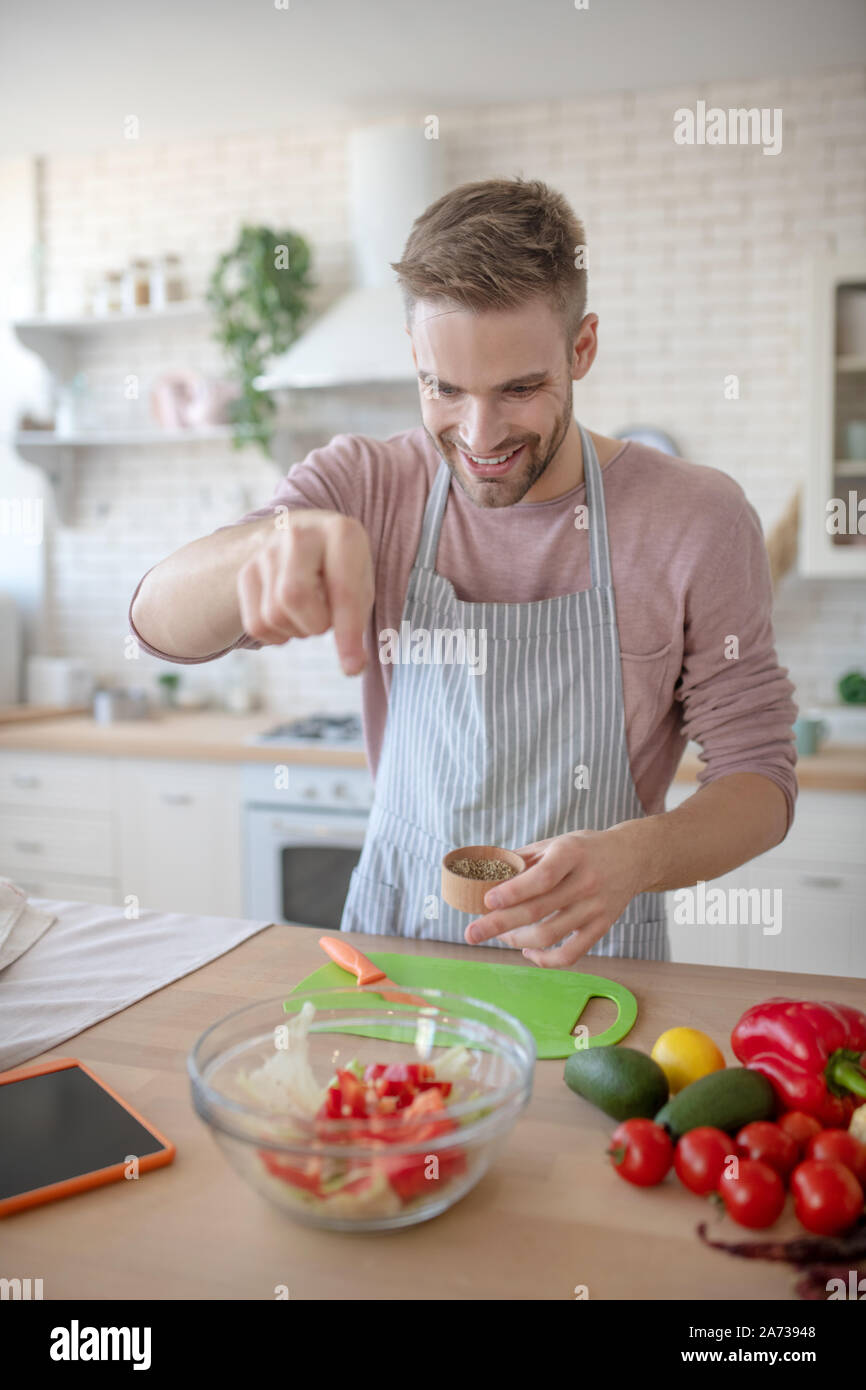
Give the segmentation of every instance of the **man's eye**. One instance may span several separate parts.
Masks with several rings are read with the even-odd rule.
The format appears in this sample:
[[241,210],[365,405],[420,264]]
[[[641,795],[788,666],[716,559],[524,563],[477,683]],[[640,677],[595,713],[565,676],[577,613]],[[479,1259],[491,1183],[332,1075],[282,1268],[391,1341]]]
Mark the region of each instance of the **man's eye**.
[[537,389],[537,385],[531,385],[527,386],[518,386],[510,389],[509,394],[522,395],[530,394]]

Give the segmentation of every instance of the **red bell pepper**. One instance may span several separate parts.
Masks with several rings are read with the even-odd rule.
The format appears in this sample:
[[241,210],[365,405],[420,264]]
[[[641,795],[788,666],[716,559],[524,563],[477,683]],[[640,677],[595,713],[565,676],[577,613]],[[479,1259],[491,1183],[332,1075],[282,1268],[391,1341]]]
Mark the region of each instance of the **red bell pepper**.
[[783,1107],[812,1115],[826,1127],[845,1127],[855,1106],[866,1097],[866,1071],[861,1064],[866,1047],[866,1014],[846,1005],[772,998],[747,1010],[732,1031],[731,1044],[737,1059],[749,1068],[757,1070],[770,1080]]
[[365,1116],[367,1112],[365,1084],[352,1072],[347,1070],[337,1070],[337,1087],[341,1093],[342,1103],[339,1114],[343,1118]]
[[[316,1117],[316,1134],[323,1142],[365,1146],[379,1151],[374,1158],[359,1161],[355,1167],[360,1176],[337,1191],[344,1193],[360,1192],[377,1169],[384,1172],[390,1185],[405,1204],[426,1191],[428,1182],[452,1177],[467,1170],[466,1152],[457,1146],[437,1155],[434,1141],[457,1130],[458,1124],[446,1114],[445,1097],[452,1091],[452,1083],[435,1081],[435,1069],[427,1064],[372,1064],[365,1069],[363,1082],[351,1070],[339,1069]],[[303,1187],[325,1198],[317,1171],[265,1160],[270,1171],[293,1185]],[[388,1154],[391,1144],[425,1146],[422,1152],[411,1154]],[[352,1122],[338,1127],[340,1133],[334,1134],[334,1119]],[[431,1158],[437,1159],[432,1171],[427,1167]]]
[[323,1164],[321,1158],[311,1158],[305,1161],[301,1160],[300,1166],[287,1162],[280,1154],[266,1150],[259,1150],[259,1155],[270,1174],[296,1187],[321,1195],[321,1188]]
[[[391,1185],[404,1203],[419,1195],[429,1182],[453,1177],[466,1170],[466,1155],[462,1149],[454,1148],[438,1154],[423,1153],[385,1157],[380,1161]],[[401,1112],[401,1133],[396,1137],[399,1143],[425,1144],[457,1129],[457,1123],[446,1116],[437,1117],[437,1113],[445,1109],[440,1092],[428,1089],[418,1095],[409,1107]],[[428,1163],[435,1159],[434,1167],[428,1176]]]
[[[385,1169],[389,1183],[405,1204],[427,1189],[427,1184],[435,1180],[442,1181],[465,1171],[466,1165],[465,1153],[458,1149],[438,1155],[396,1155],[379,1160]],[[427,1167],[428,1158],[436,1158],[435,1177],[428,1176]]]

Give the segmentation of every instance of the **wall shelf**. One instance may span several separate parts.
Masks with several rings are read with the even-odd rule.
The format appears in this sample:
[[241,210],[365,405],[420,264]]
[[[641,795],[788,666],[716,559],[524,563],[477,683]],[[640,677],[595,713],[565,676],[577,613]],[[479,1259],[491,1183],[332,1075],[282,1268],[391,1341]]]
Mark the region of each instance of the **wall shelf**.
[[[57,513],[61,521],[68,521],[74,492],[75,467],[78,451],[91,448],[157,446],[232,440],[233,430],[229,424],[221,424],[192,429],[160,429],[82,430],[72,434],[60,435],[51,430],[25,429],[12,434],[11,442],[20,456],[43,471],[54,488]],[[31,316],[16,320],[12,326],[19,342],[42,359],[48,371],[58,380],[67,380],[75,373],[79,348],[86,336],[105,332],[116,335],[121,329],[135,333],[144,328],[172,329],[186,324],[206,327],[211,311],[204,300],[187,300],[159,310],[144,308],[135,312],[110,315]]]
[[[859,377],[866,375],[866,356],[859,341],[849,341],[856,351],[840,353],[837,345],[840,328],[840,296],[847,291],[866,289],[866,244],[859,252],[837,257],[820,257],[812,263],[812,355],[809,367],[811,386],[811,425],[804,500],[801,509],[800,572],[811,577],[863,578],[866,574],[866,549],[859,534],[862,501],[866,493],[866,460],[839,458],[845,447],[843,442],[848,422],[866,417],[866,382]],[[828,522],[840,514],[842,534],[837,540],[828,529]]]
[[30,430],[18,432],[13,438],[14,445],[20,452],[26,449],[60,449],[136,445],[170,444],[231,439],[233,431],[231,425],[216,425],[192,429],[112,430],[88,431],[66,436],[57,434],[52,431]]
[[118,313],[107,315],[86,314],[70,316],[51,316],[37,315],[16,320],[13,325],[16,333],[43,333],[82,334],[96,331],[111,330],[122,327],[157,326],[180,321],[204,318],[211,313],[205,301],[189,300],[168,306],[162,310],[143,308],[133,313]]

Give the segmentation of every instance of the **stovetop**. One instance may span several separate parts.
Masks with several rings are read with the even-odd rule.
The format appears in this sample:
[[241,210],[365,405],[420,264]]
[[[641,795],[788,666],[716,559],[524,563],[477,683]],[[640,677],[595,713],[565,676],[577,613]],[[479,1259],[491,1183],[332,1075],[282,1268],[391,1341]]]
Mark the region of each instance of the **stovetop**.
[[256,743],[287,743],[291,742],[333,744],[363,746],[363,732],[360,716],[353,713],[344,715],[314,714],[280,724],[256,736]]

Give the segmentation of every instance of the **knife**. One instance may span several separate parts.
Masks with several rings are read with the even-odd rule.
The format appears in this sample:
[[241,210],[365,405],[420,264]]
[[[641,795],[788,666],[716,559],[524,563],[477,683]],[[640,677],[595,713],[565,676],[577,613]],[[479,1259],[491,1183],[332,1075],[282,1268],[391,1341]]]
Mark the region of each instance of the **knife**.
[[430,1001],[422,997],[410,995],[399,991],[399,987],[380,969],[352,944],[341,938],[330,936],[319,937],[320,946],[340,968],[356,976],[360,988],[380,981],[392,988],[376,990],[383,998],[392,1002],[424,1007],[429,1007]]

